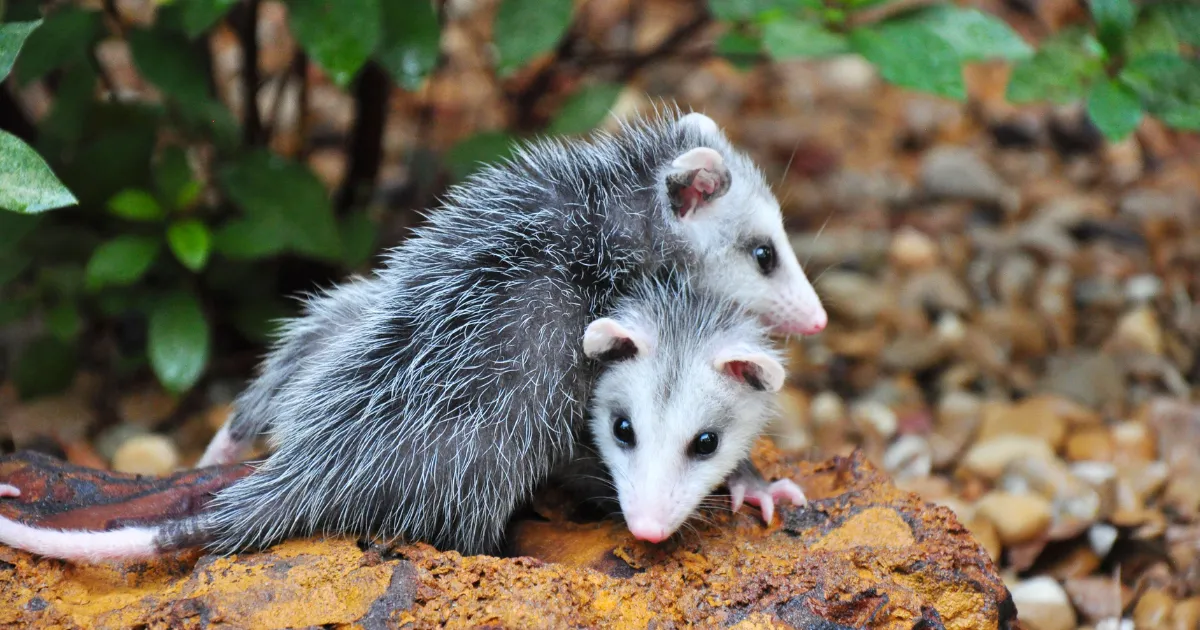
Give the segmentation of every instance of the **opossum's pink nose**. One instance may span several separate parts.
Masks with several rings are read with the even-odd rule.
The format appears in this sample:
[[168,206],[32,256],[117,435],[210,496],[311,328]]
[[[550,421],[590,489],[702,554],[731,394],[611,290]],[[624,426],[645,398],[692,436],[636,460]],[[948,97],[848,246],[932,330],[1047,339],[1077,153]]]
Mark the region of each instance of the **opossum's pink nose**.
[[657,521],[651,518],[641,517],[635,517],[628,520],[627,524],[630,531],[635,538],[653,543],[657,543],[669,537],[669,533],[666,527]]

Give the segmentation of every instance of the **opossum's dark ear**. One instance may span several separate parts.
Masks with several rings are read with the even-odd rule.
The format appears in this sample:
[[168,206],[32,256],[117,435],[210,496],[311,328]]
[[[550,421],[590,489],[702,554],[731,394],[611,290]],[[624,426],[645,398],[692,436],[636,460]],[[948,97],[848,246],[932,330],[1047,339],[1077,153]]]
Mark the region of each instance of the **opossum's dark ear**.
[[665,182],[668,198],[674,212],[681,218],[689,217],[697,209],[726,193],[731,185],[731,174],[721,154],[712,148],[700,147],[690,150],[674,159],[668,171]]
[[610,318],[600,318],[590,323],[585,332],[583,342],[585,355],[591,358],[607,362],[620,361],[640,355],[645,356],[650,352],[650,342],[642,332],[633,327],[626,326]]
[[786,374],[782,365],[775,358],[761,352],[733,350],[720,353],[714,361],[714,367],[720,372],[725,373],[759,391],[778,392],[782,387],[786,378]]

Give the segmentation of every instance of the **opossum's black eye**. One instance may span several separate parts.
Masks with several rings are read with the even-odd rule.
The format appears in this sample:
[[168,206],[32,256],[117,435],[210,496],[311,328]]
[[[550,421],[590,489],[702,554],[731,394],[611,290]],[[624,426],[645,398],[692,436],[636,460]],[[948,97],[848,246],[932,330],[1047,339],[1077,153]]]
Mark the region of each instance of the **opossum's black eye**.
[[753,249],[752,254],[761,272],[765,275],[770,274],[777,267],[777,261],[774,248],[771,244],[765,244],[757,246]]
[[718,435],[715,432],[707,431],[699,434],[695,437],[689,447],[689,454],[696,457],[706,457],[713,454],[717,449],[719,441]]
[[622,417],[618,417],[613,424],[613,435],[620,445],[627,448],[633,448],[636,444],[636,436],[632,424],[629,419]]

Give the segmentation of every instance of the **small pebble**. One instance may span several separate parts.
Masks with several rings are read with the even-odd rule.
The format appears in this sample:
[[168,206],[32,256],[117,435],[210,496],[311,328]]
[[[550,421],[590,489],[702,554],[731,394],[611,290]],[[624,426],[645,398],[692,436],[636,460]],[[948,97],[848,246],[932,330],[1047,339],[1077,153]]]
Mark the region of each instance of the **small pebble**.
[[987,479],[997,479],[1009,463],[1017,459],[1031,456],[1049,460],[1055,458],[1054,452],[1044,440],[1034,437],[1018,435],[1002,435],[975,444],[967,452],[962,461],[962,466],[967,470]]
[[1167,628],[1175,606],[1175,600],[1164,591],[1156,588],[1150,588],[1143,592],[1134,608],[1133,615],[1133,622],[1137,628]]
[[1088,531],[1088,540],[1093,552],[1102,559],[1106,557],[1111,550],[1119,535],[1118,529],[1110,525],[1103,523],[1096,523],[1091,526]]
[[896,480],[927,477],[932,473],[932,452],[928,441],[920,435],[909,434],[900,436],[885,452],[882,463],[885,468]]
[[179,453],[173,441],[164,436],[156,434],[136,435],[129,439],[118,448],[112,459],[113,470],[118,472],[158,476],[167,474],[175,470],[179,465]]
[[913,269],[934,267],[938,262],[939,258],[938,245],[934,240],[924,233],[910,227],[905,227],[898,230],[893,237],[890,252],[891,258],[896,265],[902,269]]
[[999,491],[993,491],[981,498],[977,505],[980,516],[986,518],[994,525],[1001,542],[1008,546],[1032,541],[1048,531],[1053,516],[1051,503],[1042,497],[1035,494],[1017,494]]
[[1074,630],[1076,626],[1076,616],[1066,593],[1056,580],[1043,576],[1029,579],[1021,582],[1012,587],[1010,591],[1020,619],[1024,623],[1039,630]]

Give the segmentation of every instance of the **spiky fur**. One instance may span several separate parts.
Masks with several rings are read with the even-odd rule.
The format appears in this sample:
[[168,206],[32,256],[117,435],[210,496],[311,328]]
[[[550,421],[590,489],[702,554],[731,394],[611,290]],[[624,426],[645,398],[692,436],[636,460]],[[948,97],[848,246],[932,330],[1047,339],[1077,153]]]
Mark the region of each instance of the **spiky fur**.
[[[570,458],[577,428],[583,423],[591,380],[578,347],[581,333],[630,282],[676,264],[693,265],[699,262],[670,224],[657,172],[688,148],[713,145],[739,158],[717,139],[674,124],[668,116],[640,121],[619,135],[598,135],[591,144],[545,140],[521,150],[504,166],[484,169],[448,194],[445,211],[430,213],[427,224],[391,253],[377,276],[311,301],[308,316],[287,331],[283,347],[297,351],[277,353],[263,373],[288,378],[263,380],[255,386],[261,397],[242,396],[237,415],[269,428],[274,452],[253,474],[216,495],[202,523],[215,551],[256,548],[290,536],[335,531],[422,540],[468,553],[496,550],[509,514],[555,469]],[[748,161],[736,171],[739,177],[756,176],[758,171]]]

